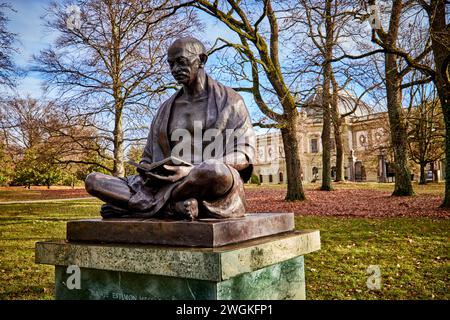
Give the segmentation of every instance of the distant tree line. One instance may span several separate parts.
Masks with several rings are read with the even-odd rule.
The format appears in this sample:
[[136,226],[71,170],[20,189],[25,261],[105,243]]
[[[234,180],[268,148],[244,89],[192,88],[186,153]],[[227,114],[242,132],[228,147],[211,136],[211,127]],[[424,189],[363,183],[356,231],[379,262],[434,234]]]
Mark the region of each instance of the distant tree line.
[[[53,101],[41,101],[28,97],[26,98],[14,98],[0,104],[0,161],[2,165],[0,169],[0,185],[23,186],[41,185],[49,187],[56,184],[70,186],[81,184],[89,173],[96,171],[111,174],[113,167],[113,161],[108,159],[108,149],[103,143],[94,125],[89,124],[89,120],[85,119],[80,123],[81,117],[71,118],[67,112],[68,107],[59,105]],[[142,151],[142,146],[136,144],[129,147],[127,157],[135,161],[139,161]],[[125,164],[126,175],[135,173],[134,167]]]
[[0,160],[2,164],[0,168],[0,183],[4,185],[22,185],[30,187],[32,185],[44,185],[48,187],[55,184],[74,185],[79,181],[84,179],[89,172],[96,170],[105,171],[103,167],[97,165],[96,152],[86,152],[88,146],[96,146],[99,153],[102,147],[95,141],[94,129],[81,124],[71,123],[69,127],[60,116],[60,107],[53,102],[44,102],[29,98],[15,98],[3,102],[0,106]]

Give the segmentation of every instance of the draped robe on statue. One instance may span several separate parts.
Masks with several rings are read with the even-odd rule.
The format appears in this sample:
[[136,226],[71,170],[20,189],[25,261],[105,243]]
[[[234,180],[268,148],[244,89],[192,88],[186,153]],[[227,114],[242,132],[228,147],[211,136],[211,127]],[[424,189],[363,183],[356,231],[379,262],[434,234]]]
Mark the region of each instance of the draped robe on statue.
[[[233,187],[219,199],[197,199],[201,217],[227,218],[243,216],[245,212],[245,201],[243,183],[247,181],[252,174],[256,140],[248,111],[241,96],[231,88],[227,87],[207,76],[207,97],[206,124],[201,133],[213,128],[213,132],[219,133],[218,137],[222,142],[222,154],[214,154],[214,158],[219,159],[223,156],[239,152],[245,155],[249,165],[239,171],[227,164],[233,179]],[[166,206],[170,200],[171,191],[185,178],[175,182],[156,186],[145,182],[139,174],[123,178],[127,183],[133,194],[128,204],[130,210],[134,215],[144,217],[151,217],[155,215],[171,215]],[[171,144],[168,130],[168,126],[173,104],[176,98],[181,95],[183,88],[161,105],[151,125],[150,130],[141,163],[152,163],[160,161],[172,155],[178,157],[178,155],[172,153]],[[203,150],[207,145],[216,140],[213,138],[208,141],[201,141]]]

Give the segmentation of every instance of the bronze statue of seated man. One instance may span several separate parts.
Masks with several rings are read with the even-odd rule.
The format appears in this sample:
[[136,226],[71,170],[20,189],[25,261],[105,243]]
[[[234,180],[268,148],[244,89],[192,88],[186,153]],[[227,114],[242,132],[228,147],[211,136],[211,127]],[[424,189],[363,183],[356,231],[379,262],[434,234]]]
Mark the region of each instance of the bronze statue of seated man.
[[209,77],[204,71],[207,55],[204,45],[197,39],[189,37],[176,40],[168,50],[168,61],[173,77],[183,87],[162,104],[152,122],[140,166],[150,165],[171,157],[176,157],[188,162],[188,165],[174,163],[163,165],[166,175],[138,169],[139,174],[126,177],[114,177],[99,173],[91,173],[86,179],[86,191],[107,203],[102,206],[101,212],[102,218],[128,217],[169,217],[185,219],[208,218],[230,218],[243,216],[245,212],[245,201],[243,185],[251,176],[255,145],[255,137],[248,111],[242,98],[238,93]]

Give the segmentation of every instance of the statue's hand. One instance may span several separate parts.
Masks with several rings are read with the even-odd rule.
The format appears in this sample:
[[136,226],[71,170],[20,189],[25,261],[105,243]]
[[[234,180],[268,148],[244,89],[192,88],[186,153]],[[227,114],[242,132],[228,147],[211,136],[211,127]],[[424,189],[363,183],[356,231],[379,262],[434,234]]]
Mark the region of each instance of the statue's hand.
[[136,170],[141,177],[144,178],[146,177],[147,173],[148,172],[140,168],[136,168]]
[[159,180],[171,182],[175,182],[185,177],[189,174],[193,167],[191,166],[176,166],[164,165],[163,167],[167,170],[171,172],[173,172],[173,174],[166,176],[164,176],[149,172],[147,172],[147,175],[155,178]]
[[139,164],[140,165],[136,167],[136,170],[141,177],[145,180],[145,179],[147,176],[148,169],[147,171],[146,166],[150,166],[150,164],[146,162],[141,161]]

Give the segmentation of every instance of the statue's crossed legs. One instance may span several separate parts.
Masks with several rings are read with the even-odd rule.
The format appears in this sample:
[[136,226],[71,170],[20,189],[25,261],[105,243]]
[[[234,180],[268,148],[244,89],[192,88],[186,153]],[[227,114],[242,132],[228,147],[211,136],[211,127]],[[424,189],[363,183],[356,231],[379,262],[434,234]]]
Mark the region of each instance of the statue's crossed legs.
[[134,176],[123,178],[114,177],[100,173],[91,173],[86,179],[86,189],[88,193],[106,202],[102,209],[103,218],[125,216],[150,217],[157,212],[149,213],[149,203],[155,205],[155,201],[164,202],[164,206],[160,203],[161,210],[172,215],[190,219],[196,219],[202,211],[206,217],[225,218],[242,216],[245,212],[244,203],[243,184],[238,172],[233,168],[219,161],[211,159],[203,162],[191,170],[188,175],[181,180],[172,184],[172,188],[167,188],[166,196],[154,198],[155,189],[150,186],[144,186],[144,180],[139,176]]

